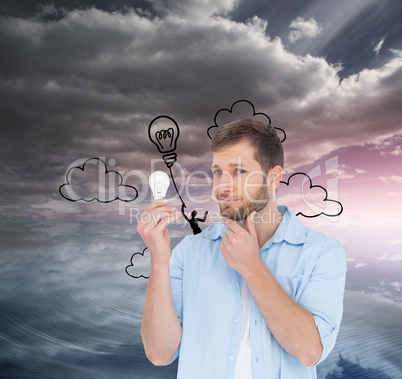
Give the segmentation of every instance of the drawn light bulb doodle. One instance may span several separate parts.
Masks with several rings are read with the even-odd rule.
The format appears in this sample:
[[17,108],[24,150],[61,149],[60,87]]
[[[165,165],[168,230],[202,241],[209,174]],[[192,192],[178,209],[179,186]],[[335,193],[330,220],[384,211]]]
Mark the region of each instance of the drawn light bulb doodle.
[[155,144],[159,152],[163,154],[162,158],[169,169],[176,161],[177,156],[174,152],[176,148],[176,144],[180,133],[178,125],[176,121],[172,118],[168,116],[162,115],[153,119],[150,124],[148,130],[149,137],[151,141]]
[[152,191],[154,199],[157,200],[164,199],[166,195],[167,190],[170,184],[170,179],[168,175],[164,172],[162,171],[155,171],[150,175],[149,180],[149,185]]

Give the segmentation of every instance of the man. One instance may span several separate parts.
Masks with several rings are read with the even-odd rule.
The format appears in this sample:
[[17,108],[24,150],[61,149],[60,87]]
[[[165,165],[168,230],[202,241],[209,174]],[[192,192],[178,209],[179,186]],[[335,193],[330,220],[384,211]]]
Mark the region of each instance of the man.
[[316,365],[326,357],[334,346],[341,319],[346,266],[343,248],[338,241],[305,227],[287,207],[276,205],[276,190],[281,180],[284,162],[282,145],[273,128],[258,120],[238,120],[221,127],[212,139],[213,162],[212,166],[214,194],[220,206],[222,221],[193,236],[187,236],[171,253],[168,224],[178,219],[176,209],[168,206],[166,201],[157,201],[148,206],[137,228],[148,247],[151,257],[151,267],[141,329],[141,333],[147,357],[156,365],[167,365],[179,356],[178,379],[293,379],[316,378]]

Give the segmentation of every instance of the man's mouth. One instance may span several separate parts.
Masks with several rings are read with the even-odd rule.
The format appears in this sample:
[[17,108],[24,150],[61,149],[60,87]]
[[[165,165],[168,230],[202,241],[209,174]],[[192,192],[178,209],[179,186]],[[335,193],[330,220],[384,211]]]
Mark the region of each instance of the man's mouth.
[[238,202],[242,200],[239,199],[225,198],[218,198],[218,201],[221,203],[227,204],[232,203]]

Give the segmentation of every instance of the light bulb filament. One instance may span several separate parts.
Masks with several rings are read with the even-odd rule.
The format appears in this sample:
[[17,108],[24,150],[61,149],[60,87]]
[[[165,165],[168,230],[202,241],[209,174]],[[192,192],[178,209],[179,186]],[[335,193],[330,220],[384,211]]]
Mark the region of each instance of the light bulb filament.
[[155,135],[156,140],[162,149],[164,149],[162,142],[165,142],[166,140],[170,141],[169,147],[172,147],[172,144],[174,140],[174,132],[173,128],[168,128],[170,129],[163,129],[159,131],[156,132]]

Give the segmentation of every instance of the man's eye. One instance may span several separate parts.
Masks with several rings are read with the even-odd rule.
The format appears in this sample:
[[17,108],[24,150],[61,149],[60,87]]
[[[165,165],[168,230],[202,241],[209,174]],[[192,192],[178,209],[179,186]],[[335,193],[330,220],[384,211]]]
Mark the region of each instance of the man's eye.
[[220,170],[215,170],[214,172],[213,170],[213,175],[216,176],[223,174],[222,173],[222,171]]
[[246,171],[241,169],[237,169],[235,170],[236,174],[244,174],[245,172]]

